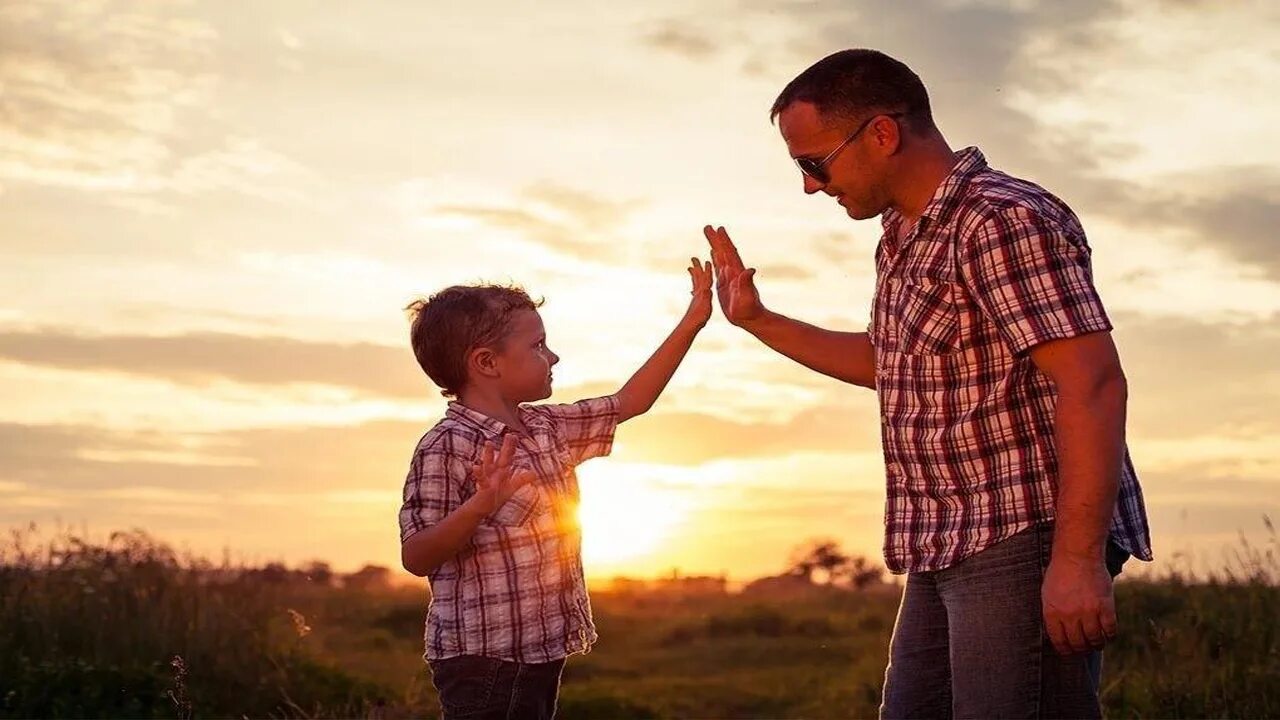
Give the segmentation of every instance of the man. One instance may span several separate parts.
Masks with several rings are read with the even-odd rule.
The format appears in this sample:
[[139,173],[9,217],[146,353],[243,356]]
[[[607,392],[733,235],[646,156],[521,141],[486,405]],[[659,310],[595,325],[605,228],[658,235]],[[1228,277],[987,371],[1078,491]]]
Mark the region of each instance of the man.
[[1127,557],[1152,558],[1142,494],[1124,440],[1126,383],[1093,280],[1086,236],[1071,209],[1041,187],[991,169],[977,147],[954,152],[933,122],[927,91],[907,65],[874,50],[844,50],[817,62],[784,88],[771,112],[802,175],[805,192],[829,194],[854,220],[881,216],[884,232],[875,254],[877,281],[867,333],[821,329],[765,309],[748,269],[723,228],[704,229],[712,248],[719,302],[726,318],[775,350],[816,371],[878,392],[887,480],[885,555],[888,568],[908,575],[891,646],[881,710],[882,717],[1097,717],[1101,647],[1117,633],[1111,580]]

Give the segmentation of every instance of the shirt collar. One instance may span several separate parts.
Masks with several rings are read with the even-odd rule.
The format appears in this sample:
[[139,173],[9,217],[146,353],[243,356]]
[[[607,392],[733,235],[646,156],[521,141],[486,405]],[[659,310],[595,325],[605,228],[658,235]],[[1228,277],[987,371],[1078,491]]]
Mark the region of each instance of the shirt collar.
[[[921,222],[927,217],[932,223],[944,222],[953,209],[957,207],[962,196],[964,187],[970,177],[988,167],[985,157],[977,146],[971,146],[958,151],[955,165],[939,185],[921,213]],[[882,226],[886,232],[895,231],[905,219],[899,211],[889,208],[881,215]]]
[[[513,428],[500,421],[464,405],[457,401],[449,401],[445,416],[466,426],[479,430],[489,439],[498,439],[508,432],[516,432]],[[527,412],[525,406],[520,405],[517,411],[521,420],[530,431],[543,430],[541,419],[537,413]]]

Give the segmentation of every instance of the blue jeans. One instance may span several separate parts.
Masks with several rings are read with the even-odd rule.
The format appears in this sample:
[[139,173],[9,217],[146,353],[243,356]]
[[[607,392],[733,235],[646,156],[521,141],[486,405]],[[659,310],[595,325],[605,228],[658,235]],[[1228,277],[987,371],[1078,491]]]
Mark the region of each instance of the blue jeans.
[[429,662],[445,720],[551,720],[555,714],[561,675],[565,659],[544,663],[520,663],[485,657],[468,655]]
[[[1054,524],[1044,523],[1021,532],[941,571],[909,573],[893,634],[880,714],[881,718],[1100,718],[1099,692],[1102,652],[1061,656],[1053,648],[1044,627],[1041,604],[1041,585],[1050,555]],[[1106,560],[1111,576],[1117,575],[1129,554],[1109,541]]]

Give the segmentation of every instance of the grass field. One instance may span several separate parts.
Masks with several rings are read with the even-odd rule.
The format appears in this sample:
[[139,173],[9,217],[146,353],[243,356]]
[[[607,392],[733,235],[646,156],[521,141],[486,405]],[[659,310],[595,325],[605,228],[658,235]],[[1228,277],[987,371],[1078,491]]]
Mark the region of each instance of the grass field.
[[[116,534],[108,543],[88,543],[69,537],[34,545],[24,533],[13,533],[0,558],[0,717],[431,717],[437,714],[434,693],[420,655],[426,588],[388,585],[367,576],[348,581],[280,568],[230,567],[182,557],[142,533]],[[874,716],[897,597],[891,586],[860,592],[820,587],[792,597],[771,599],[739,593],[682,594],[653,590],[593,594],[601,641],[589,655],[572,657],[566,669],[561,708],[563,718],[841,718]],[[1280,591],[1274,542],[1269,548],[1246,548],[1233,572],[1199,580],[1179,574],[1117,584],[1122,636],[1107,652],[1103,696],[1110,717],[1280,717]]]

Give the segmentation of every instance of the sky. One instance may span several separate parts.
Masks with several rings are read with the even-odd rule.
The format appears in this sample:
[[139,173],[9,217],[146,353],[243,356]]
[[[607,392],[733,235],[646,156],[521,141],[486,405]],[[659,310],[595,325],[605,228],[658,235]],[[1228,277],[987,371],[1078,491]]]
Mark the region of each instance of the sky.
[[[0,6],[0,476],[0,527],[74,528],[96,537],[138,527],[191,553],[253,562],[327,560],[340,570],[398,563],[397,509],[410,453],[446,405],[411,357],[404,305],[451,283],[516,281],[541,298],[550,344],[560,356],[555,402],[613,393],[675,325],[688,299],[688,257],[706,255],[703,224],[729,228],[771,308],[832,329],[866,328],[879,223],[851,221],[829,197],[808,197],[767,111],[786,81],[823,56],[846,47],[876,47],[908,63],[929,87],[936,121],[953,147],[979,146],[994,167],[1034,180],[1069,202],[1083,221],[1130,386],[1128,438],[1146,493],[1159,563],[1219,563],[1243,542],[1267,543],[1264,516],[1280,520],[1280,166],[1280,49],[1273,43],[1280,7],[1271,2],[1119,1],[1072,2],[687,0],[616,5],[584,2],[165,2],[11,0]],[[794,547],[827,536],[852,552],[879,559],[884,493],[875,394],[807,372],[726,323],[716,314],[653,411],[620,427],[613,455],[580,467],[588,575],[716,574],[742,579],[783,571]]]

